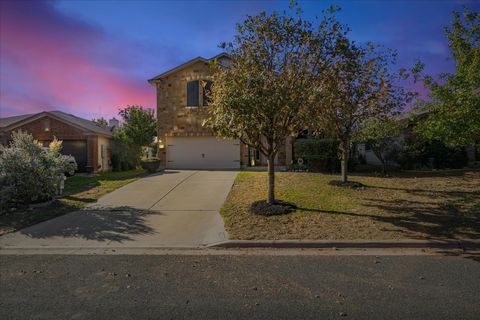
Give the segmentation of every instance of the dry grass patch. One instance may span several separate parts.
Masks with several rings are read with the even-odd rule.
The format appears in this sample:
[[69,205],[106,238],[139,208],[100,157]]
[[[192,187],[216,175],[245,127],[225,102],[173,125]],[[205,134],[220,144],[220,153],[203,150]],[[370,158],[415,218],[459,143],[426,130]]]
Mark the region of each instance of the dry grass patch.
[[404,173],[399,176],[387,178],[362,175],[352,176],[351,180],[364,184],[365,188],[342,188],[330,183],[340,177],[334,175],[315,173],[305,173],[283,172],[276,174],[276,195],[278,199],[297,205],[297,210],[287,215],[266,217],[252,214],[248,209],[252,202],[266,198],[267,175],[263,172],[240,172],[221,212],[224,218],[226,227],[231,239],[328,239],[332,240],[363,239],[381,240],[396,239],[440,239],[445,238],[468,239],[480,239],[480,171],[467,172],[461,171],[451,173],[426,173],[422,174]]

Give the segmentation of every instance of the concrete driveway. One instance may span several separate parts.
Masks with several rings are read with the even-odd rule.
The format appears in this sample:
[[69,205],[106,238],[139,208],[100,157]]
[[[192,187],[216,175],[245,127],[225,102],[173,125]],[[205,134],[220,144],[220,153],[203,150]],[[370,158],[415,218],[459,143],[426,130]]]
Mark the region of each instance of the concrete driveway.
[[181,170],[171,171],[146,177],[125,186],[101,198],[84,210],[71,213],[4,236],[0,237],[0,248],[64,247],[104,247],[108,248],[121,247],[195,247],[226,240],[227,236],[219,212],[231,188],[237,172],[233,171],[202,171]]

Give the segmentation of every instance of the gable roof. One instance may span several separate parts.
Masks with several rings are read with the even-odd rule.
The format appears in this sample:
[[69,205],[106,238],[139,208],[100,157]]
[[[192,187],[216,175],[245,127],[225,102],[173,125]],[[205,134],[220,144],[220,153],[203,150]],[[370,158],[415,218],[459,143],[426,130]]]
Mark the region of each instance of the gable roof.
[[4,128],[9,126],[13,124],[21,121],[29,117],[35,115],[33,114],[28,114],[24,115],[21,115],[3,118],[0,118],[0,128]]
[[107,128],[99,125],[92,121],[70,114],[60,111],[45,111],[40,113],[32,114],[22,115],[4,118],[0,118],[0,129],[7,129],[11,130],[17,127],[36,120],[45,116],[50,116],[64,122],[66,122],[87,131],[107,136],[112,136],[112,132]]
[[231,58],[230,57],[227,53],[221,53],[217,55],[208,59],[199,56],[184,63],[176,67],[156,76],[155,77],[148,80],[149,83],[154,83],[169,75],[186,68],[198,62],[203,62],[207,63],[213,60],[218,59],[223,57],[227,58]]

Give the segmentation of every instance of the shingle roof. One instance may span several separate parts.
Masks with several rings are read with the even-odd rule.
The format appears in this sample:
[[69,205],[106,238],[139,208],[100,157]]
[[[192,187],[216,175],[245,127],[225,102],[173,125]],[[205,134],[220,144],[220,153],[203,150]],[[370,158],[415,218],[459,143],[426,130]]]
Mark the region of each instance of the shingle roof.
[[111,130],[107,127],[102,126],[90,120],[84,119],[71,114],[65,113],[61,111],[53,111],[49,112],[65,120],[78,125],[87,129],[94,132],[111,136],[112,134]]
[[92,121],[70,114],[60,111],[47,111],[34,114],[21,115],[5,118],[0,118],[0,128],[9,127],[21,122],[30,118],[33,120],[43,115],[50,115],[71,124],[78,126],[87,130],[88,131],[109,136],[112,136],[110,129],[99,125]]
[[35,115],[33,114],[28,114],[24,115],[21,115],[3,118],[0,118],[0,128],[3,128],[11,125],[15,123],[23,120],[29,117]]

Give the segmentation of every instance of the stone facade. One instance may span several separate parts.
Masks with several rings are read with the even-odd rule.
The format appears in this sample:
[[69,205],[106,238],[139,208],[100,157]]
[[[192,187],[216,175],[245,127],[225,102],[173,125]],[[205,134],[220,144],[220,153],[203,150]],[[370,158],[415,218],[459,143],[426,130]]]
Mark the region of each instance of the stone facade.
[[[206,109],[202,104],[202,93],[200,89],[199,107],[191,107],[187,106],[187,82],[194,80],[204,81],[207,80],[212,80],[212,73],[208,63],[205,59],[199,59],[168,73],[151,80],[150,83],[156,87],[157,113],[157,125],[159,144],[159,150],[158,155],[164,166],[166,161],[166,154],[168,146],[166,142],[168,137],[177,136],[214,136],[213,132],[202,125],[207,115]],[[285,165],[290,163],[292,158],[292,152],[291,139],[287,139],[286,148],[282,148],[278,155],[277,160],[277,165]],[[245,145],[241,143],[240,150],[240,163],[242,167],[249,166],[249,148]],[[267,164],[266,158],[262,155],[256,165],[263,166]]]

